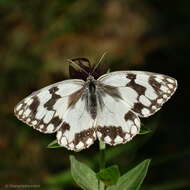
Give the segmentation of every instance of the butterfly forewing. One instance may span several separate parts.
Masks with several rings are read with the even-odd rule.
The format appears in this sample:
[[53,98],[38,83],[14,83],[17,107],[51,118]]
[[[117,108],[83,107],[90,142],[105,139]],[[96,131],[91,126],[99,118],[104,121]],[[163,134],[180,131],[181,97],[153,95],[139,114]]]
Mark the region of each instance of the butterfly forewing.
[[74,79],[76,80],[67,80],[51,85],[40,90],[32,94],[23,100],[15,106],[14,112],[18,119],[24,122],[43,133],[52,133],[58,130],[61,125],[63,122],[63,115],[67,110],[69,106],[69,98],[73,93],[82,88],[84,84],[84,80],[78,80]]
[[123,100],[126,102],[133,112],[137,113],[139,117],[147,117],[153,114],[160,109],[163,104],[164,103],[172,96],[175,91],[177,87],[177,81],[174,79],[168,76],[154,73],[139,71],[117,71],[119,72],[114,72],[104,75],[97,80],[101,81],[104,85],[109,85],[113,86],[117,88]]

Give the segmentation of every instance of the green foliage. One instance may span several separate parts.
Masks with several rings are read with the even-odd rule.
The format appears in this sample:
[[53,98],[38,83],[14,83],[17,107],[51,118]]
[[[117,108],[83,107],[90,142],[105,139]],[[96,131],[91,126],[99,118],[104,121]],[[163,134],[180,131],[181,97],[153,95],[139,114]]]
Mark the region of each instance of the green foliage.
[[112,186],[106,190],[138,190],[140,187],[147,173],[150,162],[150,160],[148,159],[146,160],[145,160],[125,174],[119,178],[119,179],[116,185]]
[[92,170],[86,165],[76,160],[74,156],[70,156],[71,166],[71,173],[74,179],[79,186],[85,190],[98,190],[98,179],[96,177],[96,173]]
[[62,147],[58,144],[57,140],[58,139],[54,140],[50,143],[48,144],[47,148],[58,148]]
[[143,128],[141,128],[140,131],[139,135],[140,133],[140,135],[144,135],[152,132],[152,130]]
[[[153,130],[151,134],[151,135],[142,135],[142,137],[141,138],[137,138],[136,141],[131,141],[126,144],[118,146],[112,147],[108,147],[106,150],[106,162],[111,163],[119,158],[120,158],[127,154],[129,160],[134,157],[134,156],[136,153],[136,151],[146,143],[154,132]],[[60,185],[67,186],[71,185],[74,182],[70,173],[70,169],[68,169],[54,175],[50,176],[49,176],[44,180],[45,184],[50,185],[54,185],[54,186],[58,184]],[[97,168],[97,165],[99,165],[99,161],[100,155],[101,154],[97,153],[89,160],[86,156],[81,153],[79,157],[87,163],[93,169]],[[48,146],[48,148],[58,148],[61,147],[57,144],[56,140],[53,140]],[[154,124],[153,122],[152,124],[147,127],[149,128],[153,128],[150,126],[156,126],[155,122]],[[130,161],[129,164],[130,166]]]
[[[74,156],[70,156],[71,164],[71,172],[73,177],[75,181],[82,189],[87,190],[103,190],[105,186],[103,185],[101,181],[103,181],[106,186],[107,184],[107,190],[138,190],[140,187],[147,173],[150,162],[150,160],[148,159],[142,162],[134,168],[127,172],[127,173],[120,177],[120,175],[118,167],[114,165],[105,169],[100,170],[97,174],[86,165],[76,160]],[[114,185],[111,184],[116,184]]]
[[114,166],[111,166],[107,168],[100,170],[97,174],[97,178],[102,181],[103,181],[105,185],[112,185],[116,184],[116,183],[120,176],[120,172],[118,166],[116,165],[112,165]]

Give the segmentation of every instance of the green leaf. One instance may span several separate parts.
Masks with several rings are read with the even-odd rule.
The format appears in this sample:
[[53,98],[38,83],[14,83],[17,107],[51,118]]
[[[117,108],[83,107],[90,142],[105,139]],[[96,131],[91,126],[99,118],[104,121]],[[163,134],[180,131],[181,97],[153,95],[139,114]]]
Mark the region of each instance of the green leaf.
[[96,176],[96,173],[92,170],[86,165],[76,160],[74,156],[70,156],[71,166],[71,172],[72,176],[77,184],[83,189],[86,190],[98,190],[98,180]]
[[116,184],[117,181],[120,176],[120,174],[119,169],[117,165],[112,165],[114,166],[111,166],[107,168],[100,170],[101,171],[97,173],[97,178],[104,182],[107,185],[112,185]]
[[61,147],[57,142],[57,140],[52,141],[50,144],[48,144],[47,148],[60,148]]
[[107,188],[107,190],[138,190],[140,187],[147,173],[149,165],[151,160],[150,159],[146,159],[148,160],[145,160],[139,164],[134,168],[127,172],[127,173],[120,177],[116,185],[112,186]]
[[139,134],[142,135],[144,135],[152,132],[152,130],[143,128],[142,127]]

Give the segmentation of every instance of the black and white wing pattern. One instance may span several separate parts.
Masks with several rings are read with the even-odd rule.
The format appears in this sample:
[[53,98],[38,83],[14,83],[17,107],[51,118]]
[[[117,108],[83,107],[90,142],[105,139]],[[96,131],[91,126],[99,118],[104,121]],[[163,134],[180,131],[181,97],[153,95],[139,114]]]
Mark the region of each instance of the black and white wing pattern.
[[[92,144],[93,144],[96,139],[95,125],[95,121],[87,110],[86,107],[86,99],[82,96],[77,96],[79,97],[77,101],[72,105],[74,106],[71,105],[63,117],[64,121],[59,129],[58,128],[57,134],[57,138],[58,142],[60,145],[65,147],[70,150],[79,151],[83,149],[87,148]],[[76,99],[78,92],[80,95],[80,91],[73,94],[74,99]]]
[[97,137],[101,140],[108,144],[113,145],[122,144],[120,143],[125,143],[130,140],[137,134],[139,133],[140,129],[140,120],[137,115],[133,112],[126,102],[119,97],[119,91],[115,88],[112,89],[112,93],[106,86],[104,89],[103,96],[101,101],[103,105],[102,104],[102,108],[99,111],[97,117],[96,125],[97,133]]
[[121,143],[125,143],[133,138],[140,130],[140,121],[139,117],[147,117],[153,114],[160,109],[163,104],[173,95],[177,87],[177,81],[169,76],[154,73],[139,71],[120,71],[102,75],[97,81],[91,76],[85,81],[76,79],[66,80],[46,87],[38,91],[33,93],[16,105],[14,111],[17,118],[37,130],[43,133],[53,133],[57,132],[57,140],[60,145],[70,150],[79,151],[89,147],[95,141],[97,137],[102,140],[111,145],[116,145]]
[[111,73],[101,76],[98,80],[101,85],[101,101],[100,101],[102,105],[98,115],[96,124],[97,130],[97,134],[98,138],[102,140],[106,143],[112,145],[116,145],[121,143],[125,143],[133,138],[140,130],[140,121],[139,117],[147,117],[153,114],[160,109],[163,104],[170,98],[175,91],[177,87],[177,81],[170,77],[165,75],[147,72],[137,71],[120,71]]
[[24,99],[15,106],[14,111],[14,112],[18,119],[22,121],[43,133],[53,133],[57,131],[61,125],[63,121],[63,115],[67,110],[69,106],[70,101],[69,96],[82,88],[83,88],[84,81],[83,80],[79,80],[73,79],[75,80],[67,80],[60,82],[54,84],[46,87],[38,91],[33,93]]
[[60,145],[70,150],[79,151],[90,146],[96,138],[96,134],[94,128],[94,121],[87,112],[85,105],[85,99],[83,95],[84,89],[84,80],[72,79],[74,80],[67,80],[51,85],[40,90],[32,94],[23,100],[15,106],[14,112],[18,119],[22,121],[43,133],[52,133],[57,132],[57,140]]
[[118,71],[116,72],[112,72],[108,74],[101,76],[98,80],[102,82],[105,85],[116,87],[119,93],[122,98],[128,105],[134,113],[136,113],[140,117],[148,117],[158,111],[165,102],[173,95],[176,90],[177,86],[177,82],[174,78],[164,75],[155,73],[139,71]]

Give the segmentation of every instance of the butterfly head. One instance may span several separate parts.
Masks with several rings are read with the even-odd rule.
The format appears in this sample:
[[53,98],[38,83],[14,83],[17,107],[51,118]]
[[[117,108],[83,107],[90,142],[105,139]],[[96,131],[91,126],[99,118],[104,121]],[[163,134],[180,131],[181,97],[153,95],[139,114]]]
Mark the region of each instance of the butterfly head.
[[94,81],[95,80],[93,76],[90,74],[89,75],[87,78],[87,81]]

